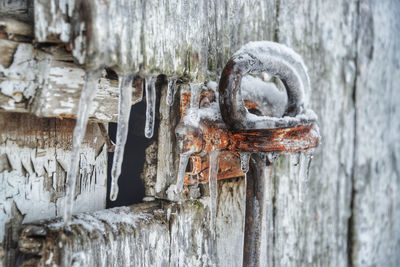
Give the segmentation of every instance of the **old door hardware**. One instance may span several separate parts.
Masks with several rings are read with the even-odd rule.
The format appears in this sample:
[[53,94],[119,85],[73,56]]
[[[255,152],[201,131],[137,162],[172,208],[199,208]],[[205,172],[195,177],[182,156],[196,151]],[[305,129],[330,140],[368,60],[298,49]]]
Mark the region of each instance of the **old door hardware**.
[[[263,133],[279,132],[271,141],[280,144],[291,144],[287,146],[282,146],[283,151],[290,152],[309,149],[318,145],[319,136],[317,128],[313,131],[316,120],[316,117],[312,111],[304,109],[304,90],[309,91],[309,80],[301,57],[285,46],[269,42],[256,42],[248,44],[234,54],[223,70],[219,85],[219,98],[222,117],[229,129],[237,135],[246,135],[247,138],[242,138],[238,150],[245,151],[249,147],[256,147],[255,151],[269,152],[274,151],[274,147],[261,146]],[[244,237],[243,266],[260,266],[261,235],[265,188],[267,183],[261,173],[261,165],[263,161],[259,154],[254,154],[250,160],[250,167],[247,175],[245,231]],[[255,118],[248,112],[243,103],[241,91],[241,82],[244,75],[254,73],[267,72],[279,78],[285,86],[288,97],[288,101],[283,118],[259,117]]]
[[[216,150],[222,151],[219,157],[219,169],[217,179],[225,179],[244,175],[240,167],[240,161],[239,152],[293,152],[306,150],[318,146],[319,136],[318,128],[315,124],[316,116],[311,110],[304,109],[304,91],[309,91],[309,84],[308,77],[300,57],[289,49],[270,42],[261,42],[262,46],[252,44],[252,49],[243,52],[246,47],[237,52],[227,64],[221,76],[218,93],[215,84],[209,82],[207,85],[194,85],[181,87],[180,109],[181,120],[176,129],[176,133],[179,152],[192,154],[189,159],[189,171],[185,173],[184,183],[187,185],[199,183],[204,183],[208,181],[208,158],[205,154]],[[288,102],[285,112],[285,116],[281,118],[258,116],[251,120],[256,115],[250,114],[248,110],[258,109],[261,105],[253,100],[244,98],[240,92],[241,79],[249,72],[260,72],[264,70],[273,74],[281,79],[288,93]],[[195,124],[192,118],[187,122],[191,112],[200,113]],[[259,60],[255,54],[265,57],[268,64]],[[219,106],[216,98],[219,92]],[[189,105],[195,105],[195,110]],[[215,113],[212,117],[209,113]],[[278,71],[286,70],[282,73]],[[194,89],[199,91],[194,93]]]
[[[186,185],[208,182],[209,165],[207,153],[215,151],[221,151],[219,158],[219,169],[217,179],[223,179],[245,175],[247,168],[241,168],[240,153],[245,158],[249,159],[248,155],[252,153],[247,174],[246,211],[243,264],[247,266],[258,266],[260,253],[260,237],[262,212],[259,205],[264,203],[264,194],[265,182],[261,175],[260,164],[272,164],[261,155],[265,153],[289,153],[308,150],[318,146],[320,137],[318,127],[316,123],[317,117],[313,111],[305,108],[305,93],[310,93],[310,84],[306,69],[300,56],[285,46],[275,43],[262,41],[249,43],[235,53],[225,66],[221,76],[217,91],[215,86],[190,85],[190,89],[181,89],[181,100],[180,104],[181,120],[176,129],[176,133],[179,152],[184,155],[190,154],[189,162],[184,181]],[[287,103],[284,107],[283,116],[272,116],[263,114],[262,109],[264,103],[259,103],[258,99],[249,99],[243,95],[242,87],[245,75],[267,73],[277,78],[286,91],[287,95]],[[258,110],[258,116],[254,114],[251,110]]]

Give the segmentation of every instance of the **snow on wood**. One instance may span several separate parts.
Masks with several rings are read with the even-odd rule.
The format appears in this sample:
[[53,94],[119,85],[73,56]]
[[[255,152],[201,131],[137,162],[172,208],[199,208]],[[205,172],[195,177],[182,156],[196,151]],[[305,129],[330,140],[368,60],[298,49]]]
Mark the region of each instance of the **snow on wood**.
[[[71,266],[75,263],[83,266],[206,266],[211,264],[211,233],[209,228],[202,225],[209,223],[209,201],[207,197],[199,200],[188,201],[181,205],[156,201],[125,207],[93,212],[84,213],[73,216],[71,225],[65,227],[61,219],[42,221],[26,225],[22,231],[19,243],[20,251],[37,256],[34,266],[48,266],[54,264],[65,266]],[[225,181],[219,184],[219,196],[217,224],[217,238],[219,262],[224,266],[238,266],[241,261],[241,253],[243,244],[244,200],[244,179],[229,181]]]
[[[66,40],[71,44],[75,59],[87,65],[105,61],[104,53],[97,58],[93,51],[106,51],[111,60],[105,62],[117,68],[124,61],[118,51],[123,51],[138,66],[142,64],[144,73],[163,73],[175,76],[186,74],[195,82],[204,82],[207,77],[217,81],[221,71],[230,56],[246,42],[258,40],[274,40],[289,46],[303,57],[311,82],[310,106],[319,116],[322,142],[311,163],[307,192],[300,202],[301,188],[298,177],[299,169],[297,156],[281,156],[276,162],[267,209],[264,214],[269,217],[263,227],[263,262],[277,265],[358,266],[371,265],[400,266],[399,248],[400,224],[399,169],[399,96],[398,92],[399,60],[398,15],[400,8],[396,1],[385,1],[381,3],[356,1],[321,2],[309,1],[212,1],[191,2],[182,0],[129,2],[131,9],[119,11],[139,17],[128,30],[137,32],[123,32],[122,27],[113,28],[121,16],[106,16],[118,13],[117,7],[123,1],[79,1],[91,5],[99,14],[92,17],[95,24],[87,48],[87,20],[72,20],[69,13],[74,9],[86,10],[75,1],[37,0],[35,4],[35,33],[38,41],[59,43]],[[165,263],[165,254],[168,263],[197,266],[211,262],[213,254],[209,250],[208,228],[207,185],[188,187],[190,197],[202,198],[185,202],[179,209],[170,204],[157,208],[170,222],[166,226],[153,210],[149,224],[142,218],[130,236],[122,232],[112,235],[110,244],[129,241],[136,250],[118,255],[133,255],[138,262],[147,262],[151,260],[143,249],[153,244],[150,235],[152,231],[160,234],[160,242],[166,246],[150,255],[163,255],[155,265]],[[52,61],[48,76],[52,87],[40,87],[36,95],[44,102],[16,102],[12,96],[0,95],[0,106],[16,111],[33,111],[44,116],[64,115],[73,116],[72,106],[76,107],[80,90],[73,81],[83,69],[71,63],[71,54],[64,59],[65,53],[52,53]],[[175,182],[179,160],[174,132],[179,116],[179,106],[176,98],[172,107],[166,104],[167,89],[163,89],[159,113],[161,119],[158,142],[148,149],[145,172],[146,196],[166,198],[166,188]],[[243,237],[242,233],[244,210],[244,179],[238,178],[219,183],[219,198],[217,212],[217,248],[220,265],[236,266],[241,264]],[[115,80],[105,78],[106,87],[95,106],[106,106],[112,102],[115,109],[107,108],[91,116],[100,120],[114,120],[117,108],[117,86]],[[4,69],[9,67],[19,43],[2,33],[0,41],[1,63]],[[13,3],[26,3],[26,1],[0,1],[1,7],[12,15],[19,11]],[[81,250],[62,259],[88,260]],[[1,169],[9,170],[13,161],[0,155]],[[15,221],[22,222],[23,217],[13,204],[10,211]],[[124,35],[136,37],[125,43],[108,43]],[[55,254],[44,254],[43,263],[51,263]],[[70,244],[81,240],[77,234],[67,239]],[[75,233],[87,233],[78,226]],[[70,78],[59,77],[61,72],[65,76],[71,72]],[[17,235],[15,230],[6,241]],[[143,211],[133,210],[139,217]],[[43,48],[41,53],[51,53]],[[76,14],[84,19],[84,13]],[[124,242],[124,248],[131,248]]]

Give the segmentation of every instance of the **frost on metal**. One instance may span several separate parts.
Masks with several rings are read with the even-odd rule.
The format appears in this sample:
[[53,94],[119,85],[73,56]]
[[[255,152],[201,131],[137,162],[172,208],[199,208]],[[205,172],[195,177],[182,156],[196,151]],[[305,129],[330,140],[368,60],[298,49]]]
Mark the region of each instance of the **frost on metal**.
[[[230,128],[239,129],[265,129],[285,127],[293,127],[302,124],[310,124],[318,119],[316,115],[311,109],[305,109],[305,105],[309,102],[304,99],[309,98],[310,90],[310,83],[306,68],[301,57],[291,49],[284,45],[273,42],[265,41],[258,41],[246,44],[234,54],[223,70],[219,86],[221,111],[225,122]],[[267,74],[278,78],[283,85],[287,95],[287,100],[280,94],[267,86],[260,87],[260,83],[256,80],[247,78],[245,81],[250,82],[253,92],[260,89],[267,90],[270,94],[265,95],[269,101],[262,101],[276,113],[271,115],[267,114],[260,114],[260,117],[247,111],[243,103],[241,88],[242,79],[247,75],[252,73],[257,74],[267,73]],[[278,109],[284,107],[284,113],[280,116]],[[264,106],[263,102],[260,106]]]

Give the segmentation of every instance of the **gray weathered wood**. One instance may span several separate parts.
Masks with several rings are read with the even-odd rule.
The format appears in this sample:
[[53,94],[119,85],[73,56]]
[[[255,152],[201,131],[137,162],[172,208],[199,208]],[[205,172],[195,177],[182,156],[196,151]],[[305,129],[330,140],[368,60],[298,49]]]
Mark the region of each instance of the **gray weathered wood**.
[[[64,45],[35,48],[31,43],[33,36],[32,25],[5,17],[0,19],[0,27],[2,27],[2,35],[0,35],[0,74],[0,109],[9,112],[32,113],[40,117],[57,117],[74,118],[76,113],[80,95],[84,82],[85,72],[82,67],[72,62],[73,58]],[[96,96],[90,114],[91,121],[117,121],[118,105],[118,77],[110,77],[105,70],[100,80]],[[133,97],[132,105],[142,100],[142,88],[136,88]]]
[[[218,79],[220,71],[231,54],[243,44],[252,40],[273,40],[290,46],[303,57],[311,79],[312,89],[308,104],[319,115],[322,143],[315,153],[311,166],[306,196],[301,203],[297,177],[299,170],[297,154],[280,156],[271,175],[264,174],[269,184],[263,231],[263,262],[269,265],[284,266],[398,266],[400,262],[400,197],[399,193],[400,179],[399,96],[400,6],[396,1],[331,1],[309,0],[301,2],[292,0],[238,1],[208,1],[192,2],[183,0],[159,1],[130,1],[121,6],[122,1],[52,1],[36,0],[35,5],[35,36],[38,42],[69,42],[75,60],[88,67],[104,64],[116,69],[149,74],[186,75],[191,82],[203,82],[207,79]],[[181,206],[174,204],[163,204],[154,208],[148,226],[142,221],[125,235],[126,226],[122,226],[111,243],[116,246],[107,260],[123,255],[138,264],[203,266],[210,263],[212,256],[210,248],[207,186],[189,187],[190,196],[197,199],[184,202]],[[165,86],[161,93],[160,115],[161,121],[158,142],[148,149],[147,167],[144,175],[147,197],[168,198],[167,189],[176,179],[177,156],[173,131],[177,121],[177,98],[173,107],[165,105]],[[219,201],[217,223],[218,255],[220,266],[241,266],[244,187],[244,178],[238,178],[219,183]],[[151,262],[145,249],[152,246],[151,232],[159,233],[160,242],[166,246],[152,251],[156,262]],[[36,114],[53,114],[56,107],[49,107],[45,113],[45,102],[37,102]],[[58,106],[61,102],[54,91],[40,89],[38,93],[45,92]],[[57,260],[68,260],[71,250],[69,245],[59,251],[64,256]],[[0,51],[15,51],[16,45],[7,43]],[[103,262],[92,249],[90,261]],[[102,111],[100,120],[108,120],[111,111]],[[64,84],[70,84],[68,77],[55,90],[63,91]],[[83,12],[86,7],[75,3],[88,3],[90,16]],[[51,255],[43,253],[41,265],[47,261]],[[170,209],[171,215],[168,225],[163,225]],[[60,72],[78,65],[68,63]],[[71,244],[78,241],[67,237],[66,243]],[[16,102],[14,111],[25,107]],[[88,231],[77,226],[75,233]],[[11,59],[2,59],[5,64],[13,64]],[[106,241],[100,241],[99,247],[107,247]],[[120,19],[129,26],[121,29]],[[4,103],[19,96],[12,94]],[[82,242],[89,244],[89,239],[85,237]],[[133,20],[125,22],[127,14]],[[79,10],[72,18],[72,10]],[[127,43],[123,36],[131,37]],[[38,99],[46,99],[43,93]],[[125,245],[128,241],[135,245]],[[17,213],[16,220],[21,220]]]
[[[45,218],[60,216],[63,211],[66,171],[68,169],[74,120],[40,119],[28,114],[18,114],[0,113],[0,180],[0,247],[1,253],[0,265],[14,266],[15,254],[17,250],[16,244],[21,224]],[[77,187],[75,212],[91,211],[105,208],[106,182],[106,170],[107,154],[104,144],[104,140],[100,134],[97,124],[88,125],[87,134],[81,149],[80,174]]]
[[312,161],[307,189],[308,191],[303,202],[298,201],[298,182],[295,178],[293,167],[297,160],[292,158],[285,159],[278,172],[275,183],[275,202],[276,214],[274,219],[275,237],[274,261],[276,265],[303,266],[347,266],[348,262],[348,221],[352,212],[350,207],[351,197],[354,144],[354,108],[353,91],[355,86],[356,60],[357,1],[305,1],[301,3],[297,1],[281,1],[278,8],[276,41],[287,45],[302,55],[310,76],[312,90],[309,101],[311,108],[318,114],[321,133],[321,146],[317,149]]
[[275,10],[273,1],[202,1],[194,3],[186,0],[160,1],[155,0],[142,2],[138,1],[92,1],[82,2],[73,0],[68,2],[35,0],[35,35],[38,42],[54,41],[54,36],[58,37],[58,42],[69,42],[72,46],[72,53],[79,62],[90,67],[105,65],[111,67],[124,68],[128,66],[132,72],[142,70],[148,73],[152,72],[168,74],[190,74],[195,79],[201,80],[210,75],[214,77],[221,71],[230,55],[247,41],[265,39],[268,33],[272,34],[274,30],[274,14]]
[[357,70],[355,94],[355,147],[353,181],[353,194],[351,230],[352,252],[351,259],[354,266],[400,266],[400,260],[400,156],[400,124],[399,120],[400,104],[400,19],[400,3],[396,1],[361,1],[359,7],[357,54]]
[[[156,201],[136,205],[128,207],[85,213],[78,215],[73,218],[71,227],[65,228],[59,219],[26,225],[19,241],[19,247],[25,253],[40,257],[35,259],[37,266],[48,266],[54,264],[69,266],[78,261],[79,266],[201,266],[208,266],[212,264],[211,238],[209,229],[204,224],[208,223],[209,204],[207,198],[189,201],[181,205]],[[220,182],[219,189],[220,194],[217,223],[218,257],[221,266],[237,266],[241,259],[241,253],[231,253],[241,250],[243,242],[244,204],[244,179]]]

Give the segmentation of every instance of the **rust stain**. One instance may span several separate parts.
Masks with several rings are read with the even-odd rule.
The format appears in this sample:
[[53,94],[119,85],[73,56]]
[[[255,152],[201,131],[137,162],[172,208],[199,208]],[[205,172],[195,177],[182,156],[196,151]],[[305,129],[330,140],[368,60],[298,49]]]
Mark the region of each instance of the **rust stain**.
[[[241,170],[240,163],[240,157],[238,153],[234,152],[226,151],[222,151],[219,157],[219,161],[218,174],[217,179],[220,180],[244,176],[244,174]],[[206,156],[200,157],[201,161],[200,170],[197,174],[188,173],[188,171],[185,175],[184,182],[187,185],[203,183],[208,183],[209,167],[209,159],[208,155],[204,155]]]
[[208,152],[224,149],[228,146],[229,142],[229,138],[228,134],[226,130],[210,126],[206,126],[204,127],[203,128],[203,151]]
[[244,100],[244,106],[249,110],[258,108],[260,106],[257,103],[249,100]]
[[187,109],[189,108],[190,102],[190,98],[191,94],[189,93],[183,93],[181,96],[180,107],[180,111],[181,117],[185,116],[187,113]]
[[230,145],[228,149],[232,151],[267,152],[267,151],[288,152],[294,152],[318,146],[318,137],[311,133],[312,126],[295,126],[297,127],[273,129],[246,130],[231,132],[229,134]]
[[70,45],[68,44],[65,45],[65,49],[67,52],[71,52],[72,50]]
[[[319,142],[319,137],[313,129],[313,125],[308,124],[285,128],[267,129],[237,130],[229,131],[223,121],[209,121],[202,118],[199,128],[193,129],[189,129],[183,133],[177,134],[177,139],[179,146],[180,152],[184,152],[193,151],[189,164],[190,172],[186,172],[184,183],[188,185],[208,182],[209,161],[208,153],[217,150],[221,151],[219,158],[219,166],[217,179],[219,180],[243,176],[240,159],[239,152],[293,152],[305,150],[318,146]],[[181,117],[185,116],[190,103],[191,92],[186,92],[181,94],[181,100],[180,105]],[[201,100],[205,105],[215,100],[215,96],[213,90],[203,90],[200,96]],[[245,100],[245,106],[249,109],[258,108],[258,104],[249,100]]]
[[202,169],[202,160],[200,156],[196,155],[191,155],[189,161],[189,167],[190,171],[188,172],[187,173],[191,175],[195,175],[200,173]]

